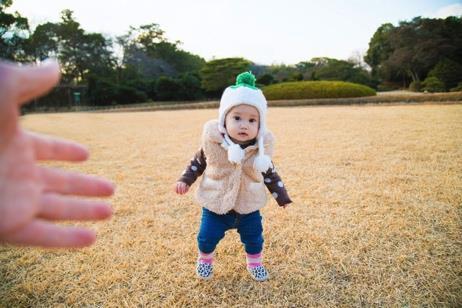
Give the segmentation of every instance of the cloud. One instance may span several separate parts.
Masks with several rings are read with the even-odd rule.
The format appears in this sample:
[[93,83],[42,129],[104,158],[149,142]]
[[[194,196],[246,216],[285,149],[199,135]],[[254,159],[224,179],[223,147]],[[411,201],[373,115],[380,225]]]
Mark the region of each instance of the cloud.
[[462,14],[462,4],[456,3],[457,4],[453,4],[446,6],[442,7],[439,9],[433,14],[431,14],[433,18],[445,18],[449,16],[461,16]]

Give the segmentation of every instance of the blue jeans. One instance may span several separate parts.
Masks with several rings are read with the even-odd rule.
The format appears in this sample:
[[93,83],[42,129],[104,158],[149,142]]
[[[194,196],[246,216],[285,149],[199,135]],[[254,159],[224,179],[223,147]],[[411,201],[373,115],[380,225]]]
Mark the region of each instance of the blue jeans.
[[197,237],[199,250],[204,253],[210,253],[214,251],[218,243],[224,236],[226,231],[236,228],[245,247],[245,251],[249,254],[256,254],[261,252],[263,247],[263,237],[262,218],[259,211],[257,211],[247,214],[240,214],[234,211],[231,211],[224,215],[220,215],[203,208],[200,230]]

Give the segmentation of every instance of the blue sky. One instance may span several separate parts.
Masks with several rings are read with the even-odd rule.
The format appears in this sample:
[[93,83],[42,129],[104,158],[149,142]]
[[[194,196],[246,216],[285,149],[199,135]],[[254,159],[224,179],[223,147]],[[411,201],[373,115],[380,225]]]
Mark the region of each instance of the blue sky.
[[396,25],[400,20],[409,20],[416,16],[442,18],[452,15],[462,16],[462,1],[394,0],[352,0],[348,1],[334,0],[315,1],[311,0],[287,0],[283,1],[263,0],[207,0],[185,1],[174,0],[152,1],[130,0],[99,1],[94,0],[13,0],[13,5],[8,11],[17,11],[28,18],[32,26],[48,21],[58,21],[60,13],[63,9],[71,9],[84,29],[91,32],[99,32],[113,36],[126,33],[130,25],[135,26],[150,23],[158,23],[171,41],[181,40],[183,49],[208,59],[239,56],[261,64],[293,64],[313,58],[323,56],[341,59],[347,59],[352,56],[365,53],[370,39],[378,27],[383,23],[390,22]]

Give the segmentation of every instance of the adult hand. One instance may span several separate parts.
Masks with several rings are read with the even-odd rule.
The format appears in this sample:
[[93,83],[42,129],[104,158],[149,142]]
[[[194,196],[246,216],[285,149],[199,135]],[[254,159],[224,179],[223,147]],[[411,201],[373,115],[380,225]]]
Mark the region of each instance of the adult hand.
[[90,176],[38,165],[37,160],[85,161],[88,157],[88,151],[82,146],[76,143],[43,136],[25,131],[18,124],[19,109],[22,104],[36,97],[44,94],[59,81],[59,65],[53,61],[45,61],[42,65],[36,66],[27,65],[23,66],[0,61],[0,242],[6,243],[47,247],[81,247],[90,245],[97,239],[94,232],[84,228],[68,226],[59,226],[53,222],[57,220],[97,220],[110,217],[112,212],[110,205],[101,201],[76,198],[70,195],[101,197],[113,195],[114,186],[106,180]]

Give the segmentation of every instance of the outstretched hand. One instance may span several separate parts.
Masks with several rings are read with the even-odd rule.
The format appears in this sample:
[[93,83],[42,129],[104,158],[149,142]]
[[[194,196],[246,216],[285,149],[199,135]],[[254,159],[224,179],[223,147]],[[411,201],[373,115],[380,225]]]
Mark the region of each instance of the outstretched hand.
[[36,97],[44,94],[59,81],[59,65],[53,61],[47,61],[39,66],[20,66],[10,63],[0,62],[0,242],[13,244],[49,247],[81,247],[91,245],[95,240],[96,236],[94,232],[85,228],[60,226],[53,222],[57,220],[98,220],[110,217],[112,212],[111,207],[103,201],[75,198],[71,195],[95,197],[110,196],[114,191],[114,186],[108,180],[38,165],[38,160],[85,161],[88,157],[88,151],[82,146],[76,143],[43,136],[25,131],[20,127],[18,121],[19,109],[22,104]]

